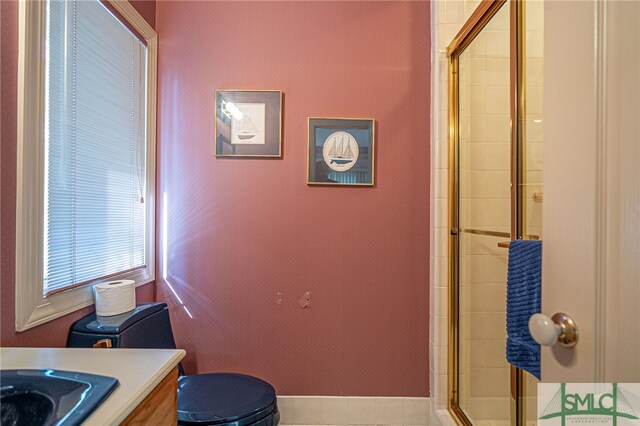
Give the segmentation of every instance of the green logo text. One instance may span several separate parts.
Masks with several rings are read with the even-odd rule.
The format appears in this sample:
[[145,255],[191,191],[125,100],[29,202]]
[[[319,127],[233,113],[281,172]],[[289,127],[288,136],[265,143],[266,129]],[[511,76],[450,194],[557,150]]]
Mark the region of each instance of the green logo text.
[[576,416],[607,416],[612,418],[612,425],[617,426],[617,418],[638,419],[636,414],[623,394],[618,387],[617,383],[612,383],[612,392],[599,394],[593,393],[566,393],[566,384],[562,383],[559,389],[545,409],[540,419],[543,420],[560,417],[562,426],[565,426],[567,417]]

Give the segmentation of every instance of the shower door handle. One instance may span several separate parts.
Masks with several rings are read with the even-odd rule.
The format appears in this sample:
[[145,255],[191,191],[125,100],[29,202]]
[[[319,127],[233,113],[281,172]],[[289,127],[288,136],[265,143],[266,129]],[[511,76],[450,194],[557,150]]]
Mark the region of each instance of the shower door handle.
[[534,340],[541,345],[546,346],[551,346],[558,342],[565,347],[573,347],[577,344],[579,335],[577,326],[574,320],[568,315],[564,313],[557,313],[550,318],[542,313],[536,313],[531,316],[528,323],[530,333]]

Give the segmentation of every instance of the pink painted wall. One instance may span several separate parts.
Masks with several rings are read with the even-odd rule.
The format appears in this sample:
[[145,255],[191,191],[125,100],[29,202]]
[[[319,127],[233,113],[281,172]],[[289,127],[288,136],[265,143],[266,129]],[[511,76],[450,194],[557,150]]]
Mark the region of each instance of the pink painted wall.
[[[159,224],[167,220],[166,252],[161,251],[164,234],[160,231],[157,298],[169,301],[178,344],[188,350],[186,368],[192,372],[237,371],[260,376],[274,384],[279,394],[428,396],[429,122],[429,3],[422,1],[356,2],[186,2],[158,1],[156,20],[159,37],[159,213],[166,193],[166,215],[159,214]],[[306,185],[307,120],[309,116],[370,117],[377,119],[376,188],[310,187]],[[214,90],[221,89],[281,89],[284,93],[284,154],[282,159],[215,159],[214,154]],[[301,309],[297,302],[305,291],[312,291],[310,309]],[[161,279],[165,258],[167,279]],[[282,293],[282,303],[276,303],[278,291]]]
[[[0,346],[26,346],[59,347],[65,345],[69,326],[76,320],[93,311],[91,306],[21,333],[15,333],[15,299],[16,189],[17,104],[18,18],[18,2],[13,0],[1,0],[0,4],[1,58],[1,98],[0,207],[1,215],[0,230]],[[155,1],[132,1],[132,3],[152,26],[155,25]],[[137,301],[153,301],[155,284],[148,284],[137,289]]]

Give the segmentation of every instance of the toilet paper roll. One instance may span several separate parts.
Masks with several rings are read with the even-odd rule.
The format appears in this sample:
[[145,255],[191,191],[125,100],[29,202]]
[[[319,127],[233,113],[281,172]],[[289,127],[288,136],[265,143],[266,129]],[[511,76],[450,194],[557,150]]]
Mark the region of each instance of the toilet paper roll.
[[101,316],[112,316],[121,314],[133,310],[136,304],[135,295],[135,282],[132,280],[121,280],[117,281],[110,281],[97,284],[93,288],[96,310],[96,315]]

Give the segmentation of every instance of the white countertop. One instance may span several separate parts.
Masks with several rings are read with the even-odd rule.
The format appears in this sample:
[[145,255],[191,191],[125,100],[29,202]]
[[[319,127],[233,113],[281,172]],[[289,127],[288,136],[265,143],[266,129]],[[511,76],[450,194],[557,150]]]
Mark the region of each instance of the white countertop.
[[81,372],[116,377],[120,384],[83,424],[88,425],[116,425],[122,422],[166,376],[187,353],[182,349],[104,349],[82,348],[0,348],[0,368],[5,369],[56,369]]

